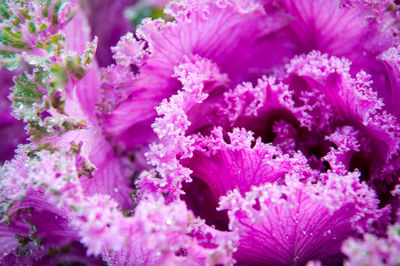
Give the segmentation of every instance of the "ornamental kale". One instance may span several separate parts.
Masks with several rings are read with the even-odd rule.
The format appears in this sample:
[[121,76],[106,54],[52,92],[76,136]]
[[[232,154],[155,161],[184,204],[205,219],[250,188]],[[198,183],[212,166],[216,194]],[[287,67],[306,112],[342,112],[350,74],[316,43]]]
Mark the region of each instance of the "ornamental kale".
[[204,0],[143,1],[12,0],[0,2],[0,112],[1,160],[0,179],[0,260],[1,265],[204,265],[400,265],[400,225],[400,8],[396,0]]

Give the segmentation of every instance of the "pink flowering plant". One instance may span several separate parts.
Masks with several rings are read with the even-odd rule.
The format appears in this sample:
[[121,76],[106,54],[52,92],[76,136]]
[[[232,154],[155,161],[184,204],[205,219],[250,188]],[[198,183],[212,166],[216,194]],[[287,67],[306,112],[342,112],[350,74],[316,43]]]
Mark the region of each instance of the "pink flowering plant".
[[12,0],[0,2],[0,98],[0,161],[4,162],[0,172],[0,265],[400,265],[400,8],[395,0],[183,0],[167,1],[89,0]]

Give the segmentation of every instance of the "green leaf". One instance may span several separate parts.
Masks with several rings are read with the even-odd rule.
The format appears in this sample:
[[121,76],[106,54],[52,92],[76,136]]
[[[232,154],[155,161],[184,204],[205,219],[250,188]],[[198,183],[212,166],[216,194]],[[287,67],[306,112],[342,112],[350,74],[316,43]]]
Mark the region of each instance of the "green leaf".
[[36,26],[34,22],[32,21],[28,23],[29,27],[29,32],[33,34],[36,33]]

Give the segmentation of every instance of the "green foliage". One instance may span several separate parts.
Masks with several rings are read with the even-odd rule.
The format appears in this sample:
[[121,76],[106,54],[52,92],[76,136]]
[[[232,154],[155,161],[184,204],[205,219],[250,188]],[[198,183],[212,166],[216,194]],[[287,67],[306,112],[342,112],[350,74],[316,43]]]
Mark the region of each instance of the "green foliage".
[[97,38],[95,38],[92,42],[88,43],[83,55],[78,57],[70,55],[66,57],[65,62],[66,68],[69,72],[73,76],[78,79],[82,79],[91,65],[92,65],[97,45]]
[[154,18],[152,19],[162,18],[167,21],[173,21],[173,18],[169,17],[166,16],[166,15],[161,7],[146,6],[144,7],[138,8],[136,7],[126,10],[126,15],[130,21],[132,25],[132,26],[136,27],[136,26],[140,25],[143,19],[149,17]]
[[16,70],[22,61],[32,65],[44,64],[44,60],[40,60],[36,57],[44,58],[48,58],[56,56],[60,56],[65,45],[65,37],[60,31],[72,18],[74,14],[74,5],[66,0],[59,0],[55,1],[47,0],[20,0],[10,1],[2,0],[0,3],[0,69],[4,66],[11,70]]
[[97,38],[88,44],[86,49],[82,55],[78,56],[65,50],[65,36],[62,29],[72,18],[75,12],[73,1],[61,0],[18,0],[12,1],[0,0],[0,68],[4,66],[11,70],[15,70],[23,63],[26,70],[32,69],[14,78],[14,85],[10,98],[13,102],[13,115],[27,123],[27,129],[33,141],[38,141],[46,137],[64,133],[66,131],[85,127],[85,121],[74,121],[64,112],[66,93],[66,88],[75,79],[79,80],[83,78],[92,64],[97,45]]

